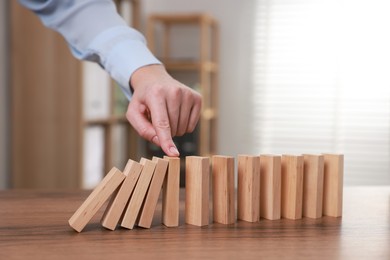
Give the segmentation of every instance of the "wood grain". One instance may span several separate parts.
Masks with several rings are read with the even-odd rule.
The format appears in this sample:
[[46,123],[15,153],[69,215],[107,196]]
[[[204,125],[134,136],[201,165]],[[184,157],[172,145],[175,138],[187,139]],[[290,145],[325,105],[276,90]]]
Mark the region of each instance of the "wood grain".
[[213,183],[212,181],[213,189],[213,218],[214,222],[224,224],[231,224],[236,221],[235,206],[235,200],[234,177],[234,158],[230,156],[223,156],[217,155],[212,157],[212,173]]
[[151,180],[153,176],[156,165],[156,163],[146,159],[142,158],[140,162],[143,166],[141,173],[134,191],[129,203],[127,207],[121,223],[121,226],[128,229],[133,229],[140,212],[141,208],[146,196]]
[[128,160],[128,162],[123,173],[124,173],[126,177],[123,183],[118,190],[116,194],[113,195],[103,215],[101,222],[104,227],[110,230],[114,230],[119,222],[120,219],[124,212],[126,206],[137,182],[141,171],[143,166],[140,164],[132,160]]
[[323,197],[324,157],[321,155],[309,155],[305,154],[304,157],[304,170],[303,193],[303,217],[318,218],[322,217]]
[[110,171],[103,179],[76,211],[68,221],[70,226],[76,231],[81,232],[83,229],[100,208],[108,199],[121,184],[125,178],[125,175],[120,171],[114,167]]
[[337,217],[342,217],[343,197],[343,185],[344,163],[344,155],[338,154],[324,154],[324,190],[323,211],[323,215]]
[[237,205],[237,213],[238,219],[243,220],[250,222],[255,222],[259,221],[260,217],[260,156],[256,156],[238,155],[238,170]]
[[303,188],[303,156],[283,155],[281,160],[282,166],[282,186],[281,213],[282,217],[290,219],[298,219],[302,218],[302,210]]
[[213,223],[206,227],[200,228],[184,224],[184,190],[181,190],[180,215],[180,226],[176,228],[168,228],[160,224],[161,210],[159,206],[151,229],[136,228],[132,230],[118,229],[113,232],[106,229],[100,225],[100,216],[103,212],[103,207],[80,234],[75,232],[68,226],[67,220],[88,195],[90,191],[58,191],[14,190],[0,191],[0,259],[94,259],[125,259],[130,257],[137,259],[269,259],[318,259],[322,260],[337,259],[390,259],[390,212],[389,208],[390,186],[354,187],[344,188],[344,205],[343,218],[325,217],[317,219],[305,218],[297,220],[282,219],[274,221],[264,220],[254,223],[239,221],[232,225],[225,225]]
[[142,210],[138,224],[139,227],[150,228],[151,226],[157,203],[162,187],[166,174],[168,165],[168,161],[164,159],[153,157],[152,161],[156,163],[156,167],[151,182]]
[[163,187],[162,217],[162,222],[165,226],[170,227],[175,227],[179,225],[179,202],[180,180],[180,158],[174,157],[170,157],[164,156],[164,159],[168,160],[169,164],[168,165],[168,170]]
[[274,220],[281,218],[281,157],[274,155],[261,155],[260,158],[260,208],[260,216],[265,219]]
[[185,215],[186,223],[197,226],[204,226],[209,224],[209,189],[210,167],[209,157],[187,156],[186,159],[186,192]]

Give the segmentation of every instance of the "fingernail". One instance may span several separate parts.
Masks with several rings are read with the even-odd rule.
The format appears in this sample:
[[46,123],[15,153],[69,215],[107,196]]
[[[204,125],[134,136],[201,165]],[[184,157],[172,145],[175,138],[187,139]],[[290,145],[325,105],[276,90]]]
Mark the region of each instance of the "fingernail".
[[169,151],[175,156],[179,156],[180,154],[176,147],[173,146],[169,148]]
[[157,135],[152,138],[152,142],[158,146],[160,146],[160,143]]

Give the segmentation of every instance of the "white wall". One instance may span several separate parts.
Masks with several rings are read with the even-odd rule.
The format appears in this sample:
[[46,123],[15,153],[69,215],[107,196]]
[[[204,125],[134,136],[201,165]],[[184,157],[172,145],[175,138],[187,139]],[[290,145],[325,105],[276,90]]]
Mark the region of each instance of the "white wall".
[[6,188],[8,183],[8,168],[9,164],[8,139],[8,128],[9,124],[7,116],[8,110],[7,106],[8,102],[7,79],[7,68],[8,70],[7,61],[6,43],[7,39],[6,35],[7,17],[7,1],[0,1],[0,189]]
[[220,37],[220,63],[219,86],[220,92],[219,103],[219,120],[218,153],[228,155],[235,156],[241,153],[252,153],[251,141],[250,102],[250,86],[251,80],[250,76],[251,64],[251,34],[254,5],[253,0],[242,1],[234,0],[199,0],[195,1],[191,0],[142,0],[143,17],[144,21],[149,13],[172,13],[179,12],[183,13],[206,12],[216,18],[219,22],[221,34]]

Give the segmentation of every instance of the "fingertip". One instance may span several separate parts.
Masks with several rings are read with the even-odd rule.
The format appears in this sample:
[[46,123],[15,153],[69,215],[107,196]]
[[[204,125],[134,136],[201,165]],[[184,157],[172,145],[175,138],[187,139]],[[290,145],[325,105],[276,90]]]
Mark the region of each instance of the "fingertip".
[[171,145],[168,145],[164,147],[162,147],[163,150],[166,154],[167,155],[171,157],[176,157],[180,156],[180,154],[177,148],[174,144],[169,144]]
[[173,156],[178,157],[180,154],[177,148],[175,147],[177,146],[172,146],[169,148],[170,154],[171,152],[170,156]]

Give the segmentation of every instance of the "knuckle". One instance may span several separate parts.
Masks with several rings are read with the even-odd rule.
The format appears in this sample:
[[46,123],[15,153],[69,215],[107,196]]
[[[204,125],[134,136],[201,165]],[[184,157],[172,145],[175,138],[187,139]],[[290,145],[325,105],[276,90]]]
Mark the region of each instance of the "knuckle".
[[157,120],[154,124],[154,126],[160,129],[167,130],[165,129],[170,129],[170,124],[168,120]]
[[148,137],[148,129],[145,127],[141,128],[138,130],[139,135],[145,139],[149,138]]
[[164,87],[161,85],[158,84],[154,85],[151,89],[150,94],[156,96],[162,96],[164,93]]

